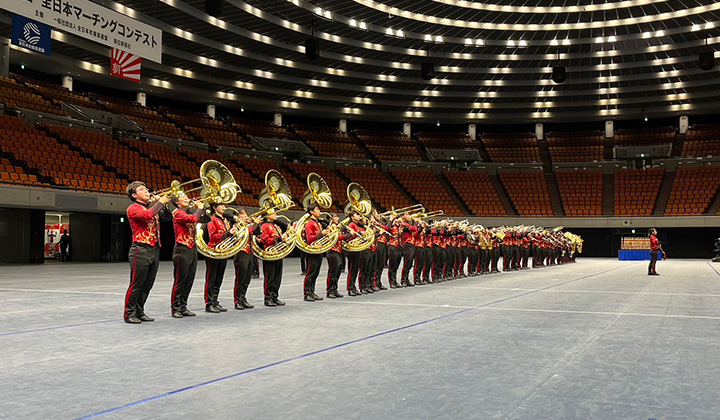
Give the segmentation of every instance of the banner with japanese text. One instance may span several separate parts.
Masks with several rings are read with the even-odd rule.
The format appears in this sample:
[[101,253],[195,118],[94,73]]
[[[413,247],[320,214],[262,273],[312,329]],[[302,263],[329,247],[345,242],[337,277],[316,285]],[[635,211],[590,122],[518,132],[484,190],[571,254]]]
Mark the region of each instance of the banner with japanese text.
[[47,25],[32,20],[20,15],[12,14],[12,44],[42,54],[47,55],[51,55],[51,28]]
[[119,48],[132,54],[160,63],[162,59],[162,31],[125,15],[94,3],[88,0],[11,0],[2,2],[1,7],[9,11],[46,24],[64,32],[91,40],[113,48]]
[[141,79],[141,57],[137,56],[115,48],[113,47],[111,57],[111,75],[135,82],[140,83]]

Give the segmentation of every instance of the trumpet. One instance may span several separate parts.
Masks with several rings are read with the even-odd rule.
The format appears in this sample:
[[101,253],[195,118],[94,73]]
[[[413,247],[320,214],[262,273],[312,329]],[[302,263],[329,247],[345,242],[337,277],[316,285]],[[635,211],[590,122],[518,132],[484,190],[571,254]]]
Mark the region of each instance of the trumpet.
[[407,206],[402,208],[396,209],[393,207],[391,207],[391,210],[378,214],[382,217],[402,215],[409,212],[415,212],[419,211],[424,212],[425,210],[423,204],[413,204],[415,205]]

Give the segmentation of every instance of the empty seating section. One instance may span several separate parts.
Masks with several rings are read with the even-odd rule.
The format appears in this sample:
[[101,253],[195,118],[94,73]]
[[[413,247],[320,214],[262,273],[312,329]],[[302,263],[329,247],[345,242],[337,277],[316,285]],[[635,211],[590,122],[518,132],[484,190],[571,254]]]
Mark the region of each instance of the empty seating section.
[[596,161],[603,160],[604,156],[604,134],[599,131],[590,131],[586,132],[556,132],[547,134],[547,143],[550,155],[553,162],[573,162]]
[[552,206],[548,189],[544,174],[540,171],[516,172],[499,171],[499,176],[519,216],[553,216]]
[[83,95],[73,92],[62,86],[14,74],[12,78],[19,82],[23,83],[27,86],[55,104],[65,103],[82,106],[87,108],[103,110],[101,106]]
[[697,215],[706,213],[716,195],[720,186],[720,166],[704,166],[700,167],[685,167],[679,168],[676,172],[669,198],[665,210],[665,215],[673,216],[676,215]]
[[537,138],[532,133],[483,133],[481,140],[492,162],[502,163],[505,162],[516,162],[520,163],[541,162],[541,159],[537,142]]
[[661,127],[657,128],[627,129],[619,129],[615,134],[615,146],[636,146],[662,144],[672,143],[676,136],[676,130],[672,127]]
[[[48,186],[50,185],[39,180],[35,174],[27,174],[22,167],[14,165],[10,160],[0,157],[0,182],[3,183],[18,184],[36,186]],[[1,146],[0,150],[2,150]]]
[[[198,168],[207,160],[214,160],[218,161],[227,167],[229,171],[233,174],[235,181],[242,189],[235,199],[235,203],[251,206],[257,206],[257,202],[256,197],[259,192],[259,189],[253,196],[253,191],[249,188],[250,180],[255,180],[249,173],[245,171],[234,162],[228,160],[217,154],[191,150],[184,150],[179,153],[188,156],[188,160],[194,163]],[[199,170],[198,171],[194,178],[199,177]]]
[[427,148],[444,149],[464,149],[473,148],[477,149],[477,143],[465,133],[438,133],[420,132],[418,135],[418,139],[423,146]]
[[4,104],[6,108],[13,109],[24,108],[42,113],[46,113],[60,115],[66,115],[58,106],[49,102],[23,85],[17,83],[12,79],[0,76],[0,101]]
[[[199,165],[198,165],[165,146],[132,139],[124,139],[130,148],[139,152],[150,160],[155,165],[160,166],[164,166],[175,173],[179,173],[182,180],[189,180],[198,178],[199,172]],[[166,185],[158,188],[165,188],[170,185]]]
[[[302,178],[306,182],[308,173],[314,172],[321,176],[325,181],[330,189],[334,204],[328,211],[337,212],[342,212],[342,207],[347,201],[347,183],[334,172],[323,165],[317,164],[307,164],[292,162],[286,162],[285,165],[291,170]],[[305,190],[297,193],[300,199]],[[335,203],[340,204],[339,208]]]
[[0,116],[0,126],[4,127],[2,135],[2,151],[11,154],[17,161],[25,161],[30,168],[36,169],[44,176],[52,177],[56,185],[66,186],[74,189],[89,190],[100,192],[121,192],[125,186],[118,182],[114,174],[109,173],[101,166],[95,164],[88,158],[84,157],[35,128],[14,117]]
[[403,160],[408,161],[423,161],[423,158],[413,141],[400,132],[388,131],[362,130],[355,130],[356,136],[378,160],[384,161],[386,160],[399,161]]
[[357,144],[353,138],[333,127],[317,127],[301,125],[293,125],[295,131],[318,155],[325,156],[342,157],[354,159],[368,159],[367,155]]
[[560,195],[566,216],[575,217],[602,216],[603,172],[600,170],[587,170],[585,171],[555,171],[556,178]]
[[443,210],[444,214],[452,216],[462,215],[463,213],[442,184],[431,170],[418,169],[416,170],[393,170],[392,173],[411,195],[417,199],[419,203],[423,204],[427,211]]
[[683,156],[697,156],[720,155],[720,124],[696,124],[688,129],[685,140],[683,144],[682,153]]
[[195,140],[191,135],[185,132],[170,121],[166,119],[156,111],[141,105],[137,102],[129,100],[124,100],[100,95],[91,92],[89,97],[107,108],[111,111],[122,115],[131,120],[142,127],[146,133],[161,136],[186,140]]
[[389,210],[391,207],[400,208],[415,204],[410,201],[403,192],[399,190],[385,174],[378,168],[348,167],[338,167],[338,169],[345,177],[354,182],[360,183],[367,191],[370,195],[372,200],[384,210]]
[[164,113],[173,121],[182,126],[203,141],[213,146],[222,146],[252,149],[252,145],[246,140],[235,132],[230,126],[226,125],[220,120],[215,119],[204,113],[180,110],[162,107],[160,107],[160,111]]
[[507,213],[487,172],[478,172],[474,171],[462,172],[453,172],[445,171],[443,174],[452,187],[455,189],[460,197],[468,207],[473,215],[482,216],[507,216]]
[[274,122],[268,121],[260,121],[237,118],[238,117],[229,117],[228,121],[232,126],[241,131],[244,135],[269,138],[278,138],[296,140],[296,136],[292,133],[288,132],[285,128],[275,125]]
[[144,182],[152,189],[161,189],[169,186],[174,178],[170,171],[159,166],[137,152],[101,133],[94,132],[47,124],[41,124],[52,133],[69,142],[74,146],[79,147],[83,152],[91,154],[95,159],[103,161],[105,166],[115,168],[118,174],[126,175],[126,179],[117,179],[118,184],[123,187],[130,181],[140,180]]
[[647,169],[622,169],[616,170],[614,178],[615,184],[615,207],[614,212],[616,216],[650,216],[653,212],[659,191],[663,180],[664,172],[664,168],[651,168]]

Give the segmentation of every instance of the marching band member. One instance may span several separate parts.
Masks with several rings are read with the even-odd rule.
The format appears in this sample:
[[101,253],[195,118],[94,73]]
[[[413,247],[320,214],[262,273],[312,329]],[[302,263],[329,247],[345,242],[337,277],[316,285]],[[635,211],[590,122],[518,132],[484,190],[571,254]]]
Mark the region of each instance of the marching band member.
[[402,223],[401,218],[396,218],[391,222],[390,233],[387,244],[388,258],[388,277],[389,287],[393,289],[401,287],[397,282],[397,272],[400,266],[400,263],[402,259],[402,253],[399,246],[400,231]]
[[493,234],[491,240],[492,252],[491,265],[491,269],[490,273],[499,273],[498,265],[499,259],[501,255],[501,250],[502,240],[500,234]]
[[431,242],[432,262],[433,260],[432,269],[432,282],[435,283],[440,281],[440,277],[441,268],[443,263],[442,258],[442,249],[440,243],[443,231],[441,227],[441,222],[436,222],[431,224]]
[[406,213],[402,215],[402,221],[400,243],[402,248],[403,264],[400,286],[405,287],[410,287],[414,286],[409,279],[410,270],[412,267],[415,250],[414,237],[418,229],[410,215]]
[[[212,313],[226,312],[228,310],[221,306],[218,300],[221,287],[229,258],[216,259],[214,258],[206,258],[206,279],[204,292],[205,300],[205,311]],[[207,230],[209,238],[208,247],[215,248],[218,244],[231,235],[236,234],[236,228],[231,226],[229,221],[225,217],[226,206],[222,203],[211,203],[210,206],[213,212],[211,221],[207,223]]]
[[201,201],[196,203],[196,209],[192,213],[190,209],[190,199],[185,194],[179,197],[172,195],[171,200],[176,207],[172,212],[175,237],[175,246],[173,252],[173,285],[171,295],[171,313],[173,318],[181,318],[185,316],[193,316],[197,315],[187,309],[187,301],[193,285],[197,267],[197,250],[195,246],[195,227],[202,214],[205,203]]
[[[352,237],[352,234],[348,233],[340,233],[337,241],[333,247],[327,252],[326,256],[328,264],[328,271],[326,283],[326,296],[329,298],[341,298],[344,296],[338,292],[338,281],[341,273],[342,255],[342,242]],[[337,227],[339,224],[339,216],[333,214],[331,224]]]
[[[264,304],[269,307],[284,306],[285,302],[279,300],[279,290],[282,280],[283,261],[281,259],[274,261],[263,260],[264,288]],[[276,213],[271,210],[263,219],[260,229],[260,238],[263,248],[267,248],[282,242],[287,239],[287,233],[283,233],[289,226],[284,226],[285,229],[281,228],[283,224],[278,223],[278,217]]]
[[[306,272],[304,280],[304,301],[311,302],[323,300],[324,299],[315,293],[316,280],[319,274],[322,261],[322,254],[306,254]],[[330,232],[326,229],[323,229],[319,220],[321,212],[320,207],[314,202],[310,202],[307,207],[307,211],[310,216],[304,227],[305,240],[308,245],[325,236]]]
[[388,233],[391,229],[390,222],[379,214],[376,209],[373,209],[372,216],[374,222],[382,229],[376,237],[376,246],[377,248],[375,256],[374,287],[380,290],[385,290],[388,289],[382,285],[382,276],[388,257],[387,243],[389,239],[389,235]]
[[249,239],[243,248],[235,255],[234,259],[235,279],[233,292],[234,298],[234,308],[237,310],[251,309],[255,307],[247,301],[246,294],[252,277],[255,264],[251,248],[250,241],[261,220],[260,218],[251,219],[245,210],[241,208],[238,211],[238,219],[247,226]]
[[418,228],[413,236],[413,242],[415,246],[414,254],[414,258],[413,281],[415,285],[422,285],[422,275],[425,268],[426,261],[425,258],[425,229],[426,225],[424,221],[418,218],[414,218]]
[[432,234],[432,230],[430,227],[429,223],[425,223],[424,232],[424,248],[423,246],[424,260],[425,261],[424,268],[422,274],[422,280],[423,284],[429,284],[434,282],[431,279],[430,274],[434,265],[433,256],[432,243],[433,245]]
[[[362,278],[363,278],[362,271],[363,268],[367,269],[367,260],[369,256],[367,253],[362,256],[362,252],[347,252],[348,266],[347,286],[348,296],[359,296],[362,294],[366,294],[369,292],[362,293],[363,289]],[[350,240],[365,231],[365,227],[361,222],[361,216],[358,212],[353,210],[350,215],[352,221],[348,224],[348,229],[352,235]],[[355,285],[357,279],[359,290]]]
[[130,282],[125,298],[124,320],[128,323],[136,324],[154,321],[154,319],[147,316],[144,311],[144,307],[155,280],[159,264],[160,239],[158,214],[171,199],[166,196],[160,197],[154,205],[149,206],[150,195],[145,184],[140,181],[133,181],[126,187],[126,194],[133,203],[127,208],[126,213],[132,232],[132,244],[129,251],[130,273]]

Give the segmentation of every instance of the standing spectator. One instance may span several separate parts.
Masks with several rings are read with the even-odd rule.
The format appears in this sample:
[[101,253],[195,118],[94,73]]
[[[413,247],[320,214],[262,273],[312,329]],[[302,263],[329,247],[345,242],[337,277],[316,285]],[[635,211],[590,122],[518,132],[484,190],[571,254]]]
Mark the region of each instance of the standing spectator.
[[70,261],[71,257],[70,258],[70,253],[72,240],[67,230],[68,229],[63,229],[63,233],[59,242],[59,244],[61,255],[61,261]]

